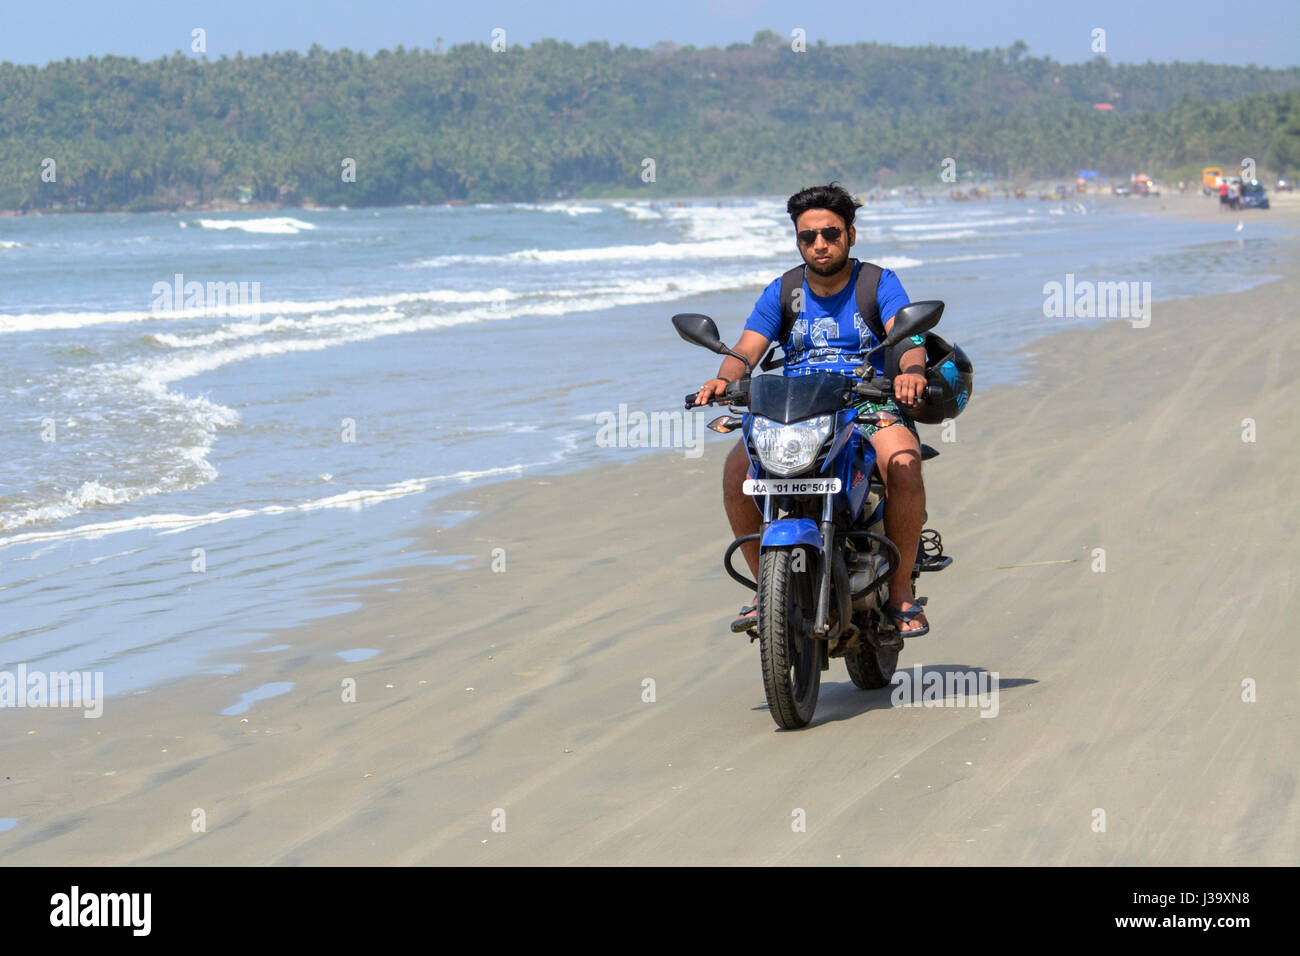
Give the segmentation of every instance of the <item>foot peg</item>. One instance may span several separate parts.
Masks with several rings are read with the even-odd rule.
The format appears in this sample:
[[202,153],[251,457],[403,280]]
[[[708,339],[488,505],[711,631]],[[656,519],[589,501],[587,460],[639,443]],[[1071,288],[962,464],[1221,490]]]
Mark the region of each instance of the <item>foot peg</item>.
[[952,564],[952,558],[944,555],[941,537],[935,529],[924,529],[921,534],[915,567],[916,572],[933,572],[942,570]]

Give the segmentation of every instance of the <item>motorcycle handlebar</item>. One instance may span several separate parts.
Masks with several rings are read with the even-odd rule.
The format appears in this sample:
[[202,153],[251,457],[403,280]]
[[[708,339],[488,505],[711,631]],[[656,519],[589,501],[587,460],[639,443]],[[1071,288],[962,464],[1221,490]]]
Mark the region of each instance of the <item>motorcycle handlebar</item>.
[[[859,396],[874,401],[888,401],[894,398],[893,383],[890,379],[877,378],[869,382],[862,382],[855,385],[852,390]],[[927,386],[922,390],[921,401],[930,402],[937,402],[943,399],[943,390],[935,386]]]
[[[893,380],[877,378],[870,382],[860,382],[853,386],[854,393],[860,397],[875,401],[889,401],[893,399]],[[711,399],[705,404],[748,405],[749,382],[743,379],[728,384],[721,397]],[[926,386],[922,392],[922,401],[935,402],[942,400],[942,390],[935,386]],[[695,408],[698,391],[686,394],[684,401],[686,411]]]
[[[721,397],[709,399],[706,405],[723,404],[731,405],[736,404],[743,405],[748,404],[749,381],[744,379],[727,384]],[[696,399],[699,395],[698,391],[686,394],[684,401],[686,410],[701,406],[696,406]]]

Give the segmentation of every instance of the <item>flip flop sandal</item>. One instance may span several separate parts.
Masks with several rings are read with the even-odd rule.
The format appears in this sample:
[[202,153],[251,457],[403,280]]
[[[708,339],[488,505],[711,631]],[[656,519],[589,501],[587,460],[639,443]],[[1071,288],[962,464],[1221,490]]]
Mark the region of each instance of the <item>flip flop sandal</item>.
[[923,608],[920,604],[914,604],[914,607],[906,611],[896,608],[891,605],[886,605],[886,613],[894,620],[896,633],[903,638],[909,638],[923,636],[929,633],[929,625],[926,624],[917,629],[911,630],[904,630],[897,625],[901,623],[909,623],[918,616],[924,613]]
[[757,604],[752,604],[741,608],[739,617],[731,623],[730,628],[733,633],[744,633],[757,627],[757,615],[747,617],[757,610]]

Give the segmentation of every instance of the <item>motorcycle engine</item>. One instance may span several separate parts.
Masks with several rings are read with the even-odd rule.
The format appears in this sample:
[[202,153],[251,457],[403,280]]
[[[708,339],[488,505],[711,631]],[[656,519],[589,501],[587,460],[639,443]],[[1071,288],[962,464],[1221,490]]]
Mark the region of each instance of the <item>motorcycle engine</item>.
[[[858,552],[849,568],[851,593],[858,593],[875,581],[886,574],[889,564],[887,557],[877,551]],[[887,595],[887,589],[881,586],[854,602],[853,607],[854,611],[866,611],[880,608]]]

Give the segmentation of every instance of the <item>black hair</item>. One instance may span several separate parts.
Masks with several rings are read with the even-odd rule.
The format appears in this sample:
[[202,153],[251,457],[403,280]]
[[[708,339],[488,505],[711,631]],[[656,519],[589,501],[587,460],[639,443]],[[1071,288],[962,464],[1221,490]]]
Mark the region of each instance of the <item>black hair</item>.
[[811,209],[825,209],[840,216],[844,221],[846,229],[854,224],[855,210],[861,206],[837,181],[825,185],[806,188],[792,195],[787,202],[787,210],[793,223],[797,224],[799,216]]

